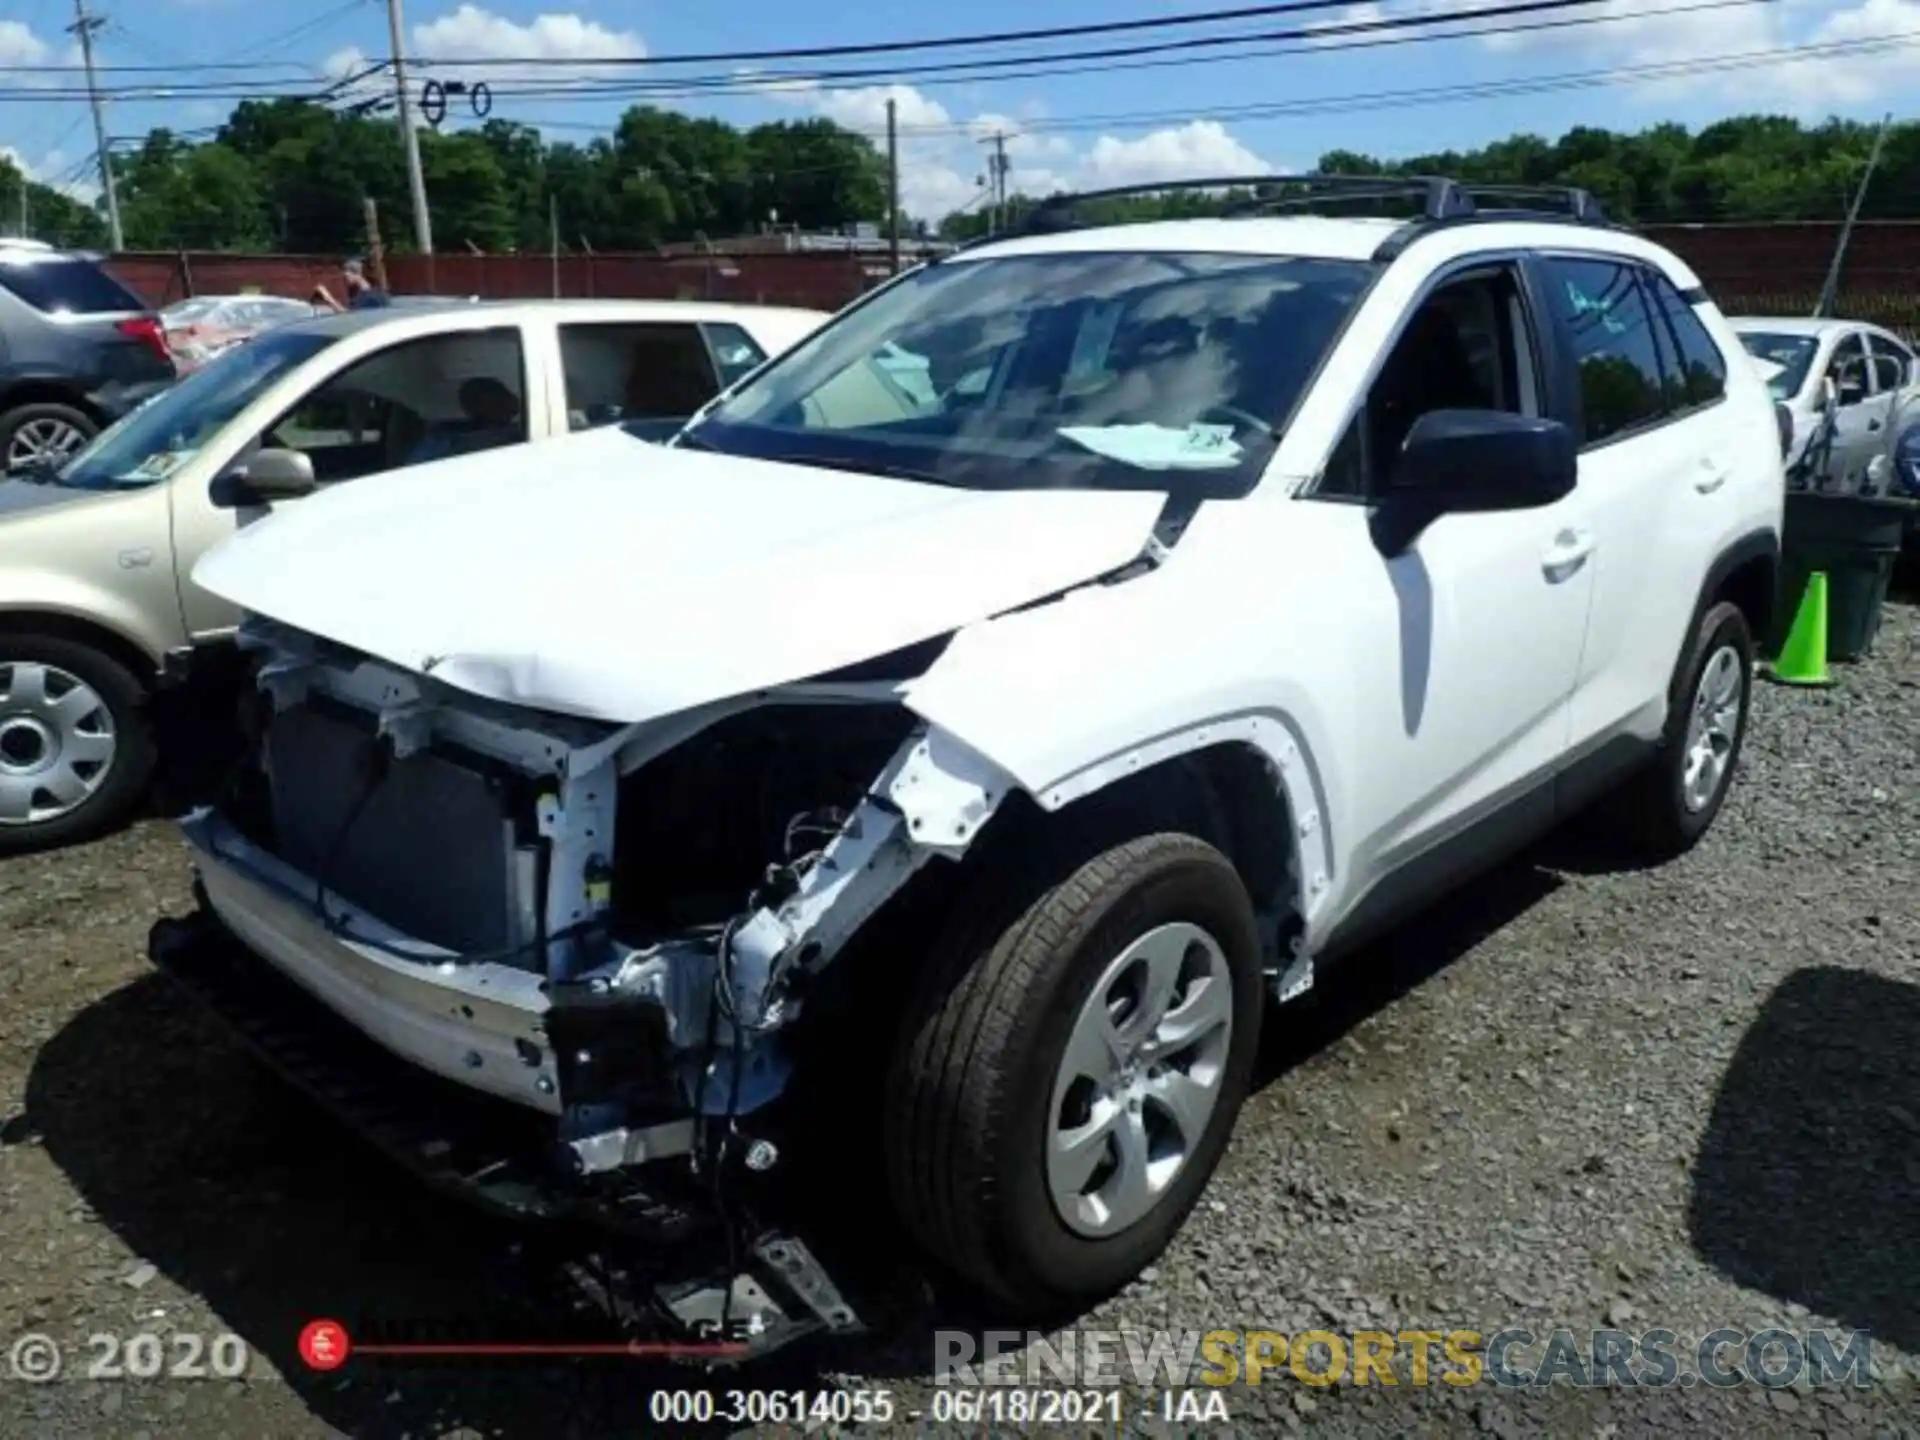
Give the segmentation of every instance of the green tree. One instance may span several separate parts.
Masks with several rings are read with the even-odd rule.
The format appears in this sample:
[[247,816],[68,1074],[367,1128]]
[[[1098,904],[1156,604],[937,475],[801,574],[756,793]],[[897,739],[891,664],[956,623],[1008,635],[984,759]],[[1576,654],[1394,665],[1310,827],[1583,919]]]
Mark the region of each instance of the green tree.
[[49,186],[28,179],[22,170],[5,156],[0,156],[0,234],[19,234],[24,207],[27,236],[58,245],[97,249],[106,243],[107,230],[103,217],[94,209]]

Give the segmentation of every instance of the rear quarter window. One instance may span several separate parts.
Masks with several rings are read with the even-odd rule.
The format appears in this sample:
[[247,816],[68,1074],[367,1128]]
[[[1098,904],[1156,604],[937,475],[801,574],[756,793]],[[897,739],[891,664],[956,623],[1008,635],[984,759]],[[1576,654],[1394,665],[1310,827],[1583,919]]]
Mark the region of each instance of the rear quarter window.
[[139,312],[146,308],[139,298],[91,261],[67,257],[0,258],[0,286],[36,310],[50,314],[65,313],[86,315]]

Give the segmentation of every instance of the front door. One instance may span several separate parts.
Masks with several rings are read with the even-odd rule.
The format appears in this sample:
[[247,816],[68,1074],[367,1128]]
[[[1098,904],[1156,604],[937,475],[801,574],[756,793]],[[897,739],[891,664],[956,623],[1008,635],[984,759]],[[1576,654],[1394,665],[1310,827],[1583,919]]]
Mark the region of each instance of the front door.
[[[1577,495],[1538,509],[1442,515],[1402,554],[1386,559],[1373,549],[1362,505],[1306,506],[1321,534],[1309,542],[1342,586],[1326,603],[1364,622],[1364,632],[1334,639],[1352,676],[1351,693],[1369,700],[1335,722],[1352,734],[1357,762],[1350,780],[1353,872],[1342,881],[1337,910],[1443,880],[1472,845],[1471,830],[1496,838],[1499,825],[1537,826],[1550,817],[1549,778],[1567,750],[1569,701],[1586,628],[1592,583],[1591,539],[1582,526]],[[1449,279],[1420,302],[1408,318],[1314,493],[1363,501],[1381,492],[1411,423],[1428,410],[1460,408],[1543,414],[1533,302],[1513,267],[1493,263]]]

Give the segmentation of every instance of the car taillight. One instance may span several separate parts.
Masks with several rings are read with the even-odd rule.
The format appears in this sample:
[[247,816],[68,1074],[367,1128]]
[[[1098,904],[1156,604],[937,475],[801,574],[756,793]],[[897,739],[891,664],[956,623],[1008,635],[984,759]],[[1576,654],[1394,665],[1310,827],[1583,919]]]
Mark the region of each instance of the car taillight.
[[155,353],[158,357],[171,363],[173,356],[162,327],[156,318],[151,316],[140,316],[116,322],[116,330],[123,335],[144,345]]

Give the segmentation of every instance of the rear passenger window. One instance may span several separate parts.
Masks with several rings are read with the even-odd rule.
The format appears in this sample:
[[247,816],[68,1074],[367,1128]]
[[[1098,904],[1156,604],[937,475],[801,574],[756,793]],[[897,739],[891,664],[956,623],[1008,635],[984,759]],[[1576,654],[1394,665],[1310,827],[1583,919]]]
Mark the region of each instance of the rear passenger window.
[[1679,360],[1680,378],[1677,388],[1684,408],[1694,408],[1714,403],[1724,397],[1727,372],[1724,357],[1699,317],[1674,285],[1663,276],[1652,272],[1644,272],[1643,283],[1653,294],[1669,325],[1669,335]]
[[1582,442],[1591,445],[1658,422],[1669,414],[1661,358],[1635,267],[1601,260],[1549,259],[1546,264],[1552,303],[1571,332],[1579,374],[1582,403]]
[[0,286],[42,313],[98,314],[138,313],[145,309],[144,303],[92,261],[64,256],[46,256],[31,252],[9,254],[0,258]]
[[569,426],[576,431],[614,423],[643,422],[668,434],[718,393],[720,387],[705,338],[693,323],[590,323],[559,326]]

